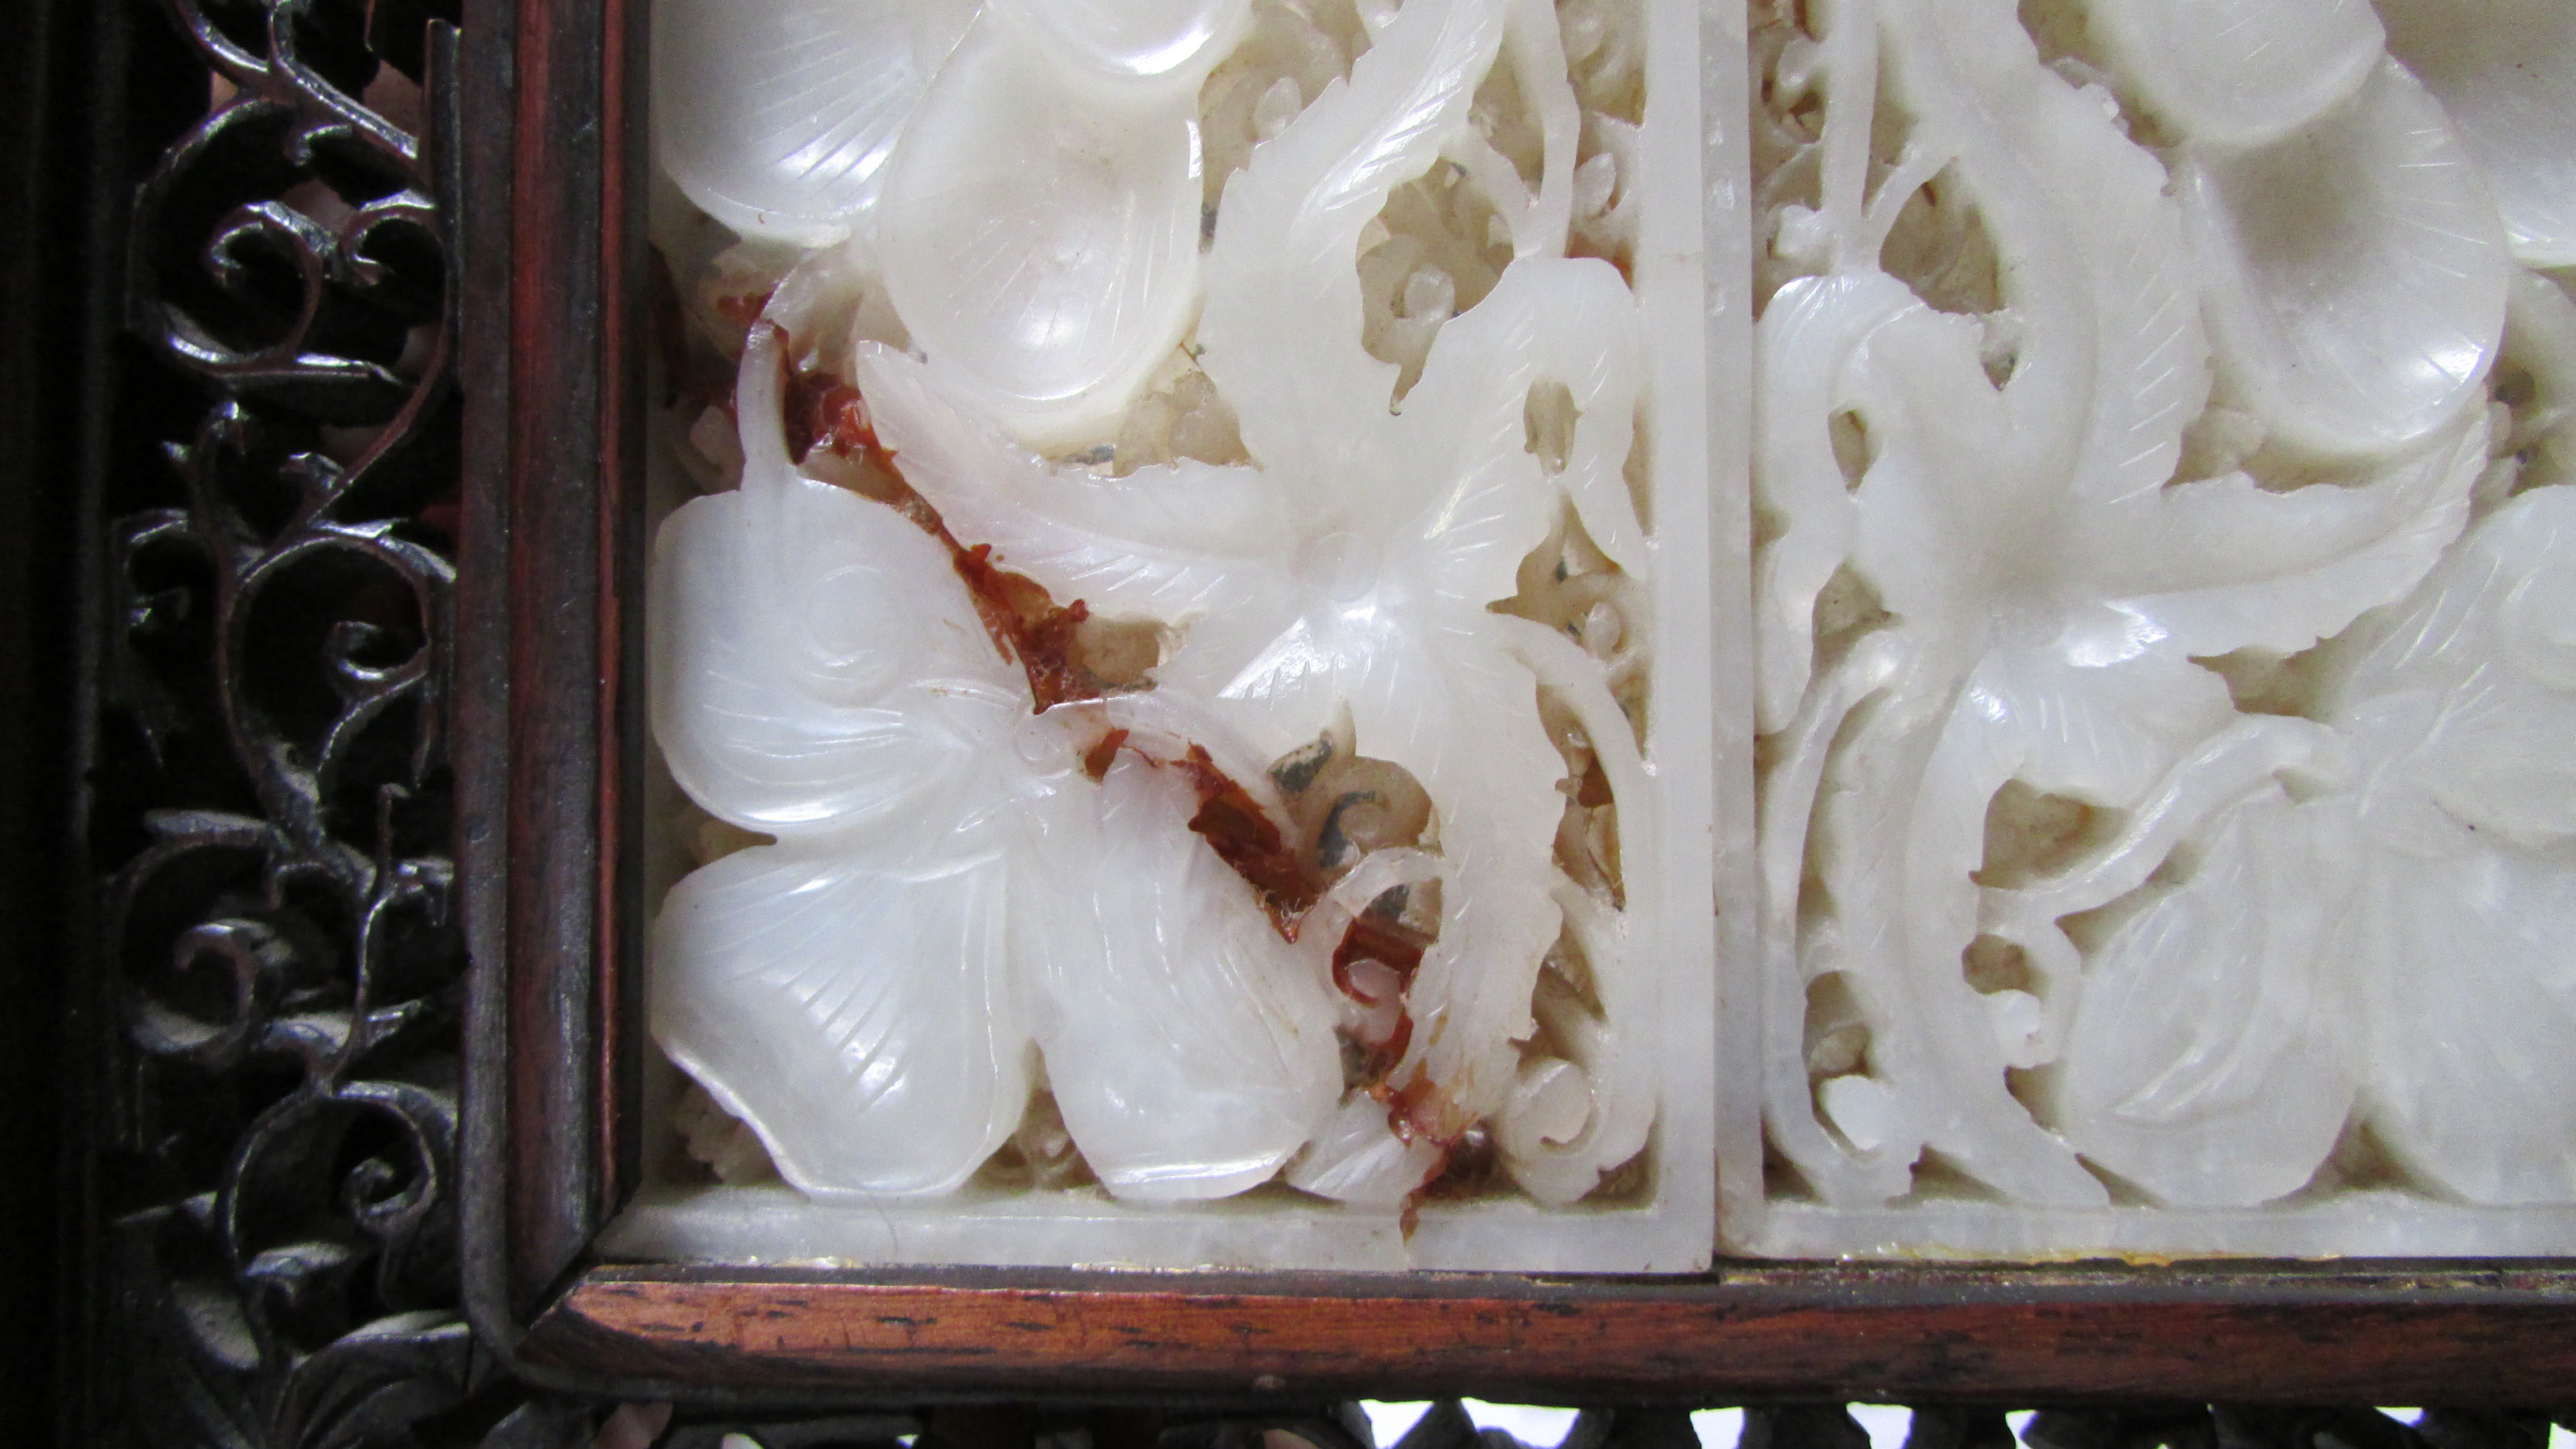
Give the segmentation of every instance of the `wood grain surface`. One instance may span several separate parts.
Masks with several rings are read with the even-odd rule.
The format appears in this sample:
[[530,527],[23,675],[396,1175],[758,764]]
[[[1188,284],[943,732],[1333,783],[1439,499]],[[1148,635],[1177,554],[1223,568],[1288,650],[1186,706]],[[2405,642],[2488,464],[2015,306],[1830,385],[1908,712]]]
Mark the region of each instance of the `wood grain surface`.
[[2561,1273],[2321,1276],[2297,1271],[2149,1277],[2132,1270],[2058,1273],[1765,1268],[1672,1284],[1475,1277],[1376,1280],[1198,1275],[948,1275],[950,1282],[820,1281],[703,1271],[593,1269],[545,1313],[527,1340],[531,1355],[693,1389],[901,1393],[991,1391],[1314,1397],[1359,1393],[1471,1394],[1518,1402],[1679,1400],[1706,1403],[1782,1398],[2332,1402],[2546,1402],[2576,1386],[2576,1321]]
[[642,6],[619,0],[468,0],[464,88],[466,269],[461,300],[468,416],[458,614],[459,858],[476,973],[469,1041],[469,1095],[483,1106],[467,1136],[469,1282],[487,1331],[532,1311],[632,1183],[632,1011],[613,968],[641,914],[632,849],[645,744],[639,727],[643,521],[639,499],[643,358],[638,300],[643,277]]

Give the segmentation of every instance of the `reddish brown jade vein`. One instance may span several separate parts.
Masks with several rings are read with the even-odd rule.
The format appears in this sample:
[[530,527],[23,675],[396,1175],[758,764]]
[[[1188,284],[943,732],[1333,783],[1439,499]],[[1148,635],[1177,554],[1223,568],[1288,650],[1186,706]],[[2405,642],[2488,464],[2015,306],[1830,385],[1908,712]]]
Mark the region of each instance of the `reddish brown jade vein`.
[[[871,427],[860,389],[826,371],[794,369],[792,341],[781,328],[782,422],[790,459],[800,464],[816,449],[858,462],[865,472],[858,490],[894,509],[941,542],[1000,656],[1020,666],[1029,682],[1034,712],[1142,687],[1107,683],[1086,666],[1075,632],[1091,615],[1083,599],[1059,607],[1042,584],[1005,568],[989,545],[961,543],[931,504],[905,480],[899,462]],[[1250,887],[1281,938],[1293,943],[1327,883],[1266,806],[1215,764],[1205,747],[1189,740],[1178,757],[1160,754],[1119,727],[1105,731],[1082,757],[1083,771],[1097,783],[1122,748],[1155,768],[1177,768],[1189,779],[1201,804],[1187,825]],[[1389,1103],[1389,1122],[1401,1136],[1452,1144],[1472,1124],[1452,1121],[1421,1072],[1400,1091],[1383,1080],[1409,1043],[1414,1028],[1410,1008],[1401,1006],[1391,1040],[1371,1050],[1375,1096]],[[1407,989],[1425,951],[1417,932],[1363,915],[1354,918],[1333,953],[1333,980],[1339,991],[1367,1006],[1382,1004],[1353,982],[1351,967],[1363,959],[1384,963]]]

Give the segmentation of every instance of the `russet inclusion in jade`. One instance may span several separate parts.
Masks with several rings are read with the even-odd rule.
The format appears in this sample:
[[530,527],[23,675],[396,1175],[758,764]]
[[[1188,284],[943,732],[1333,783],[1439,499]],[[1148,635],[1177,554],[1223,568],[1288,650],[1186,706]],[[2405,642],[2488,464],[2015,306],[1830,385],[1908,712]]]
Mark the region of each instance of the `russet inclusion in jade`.
[[673,860],[652,933],[648,1015],[664,1055],[662,1170],[610,1236],[617,1250],[681,1257],[1258,1266],[1690,1270],[1713,1248],[1710,600],[1695,17],[1670,1],[1411,0],[1406,4],[664,1],[656,22],[657,240],[684,300],[691,361],[672,376],[649,613],[652,728],[673,785],[660,833]]
[[991,4],[664,1],[656,10],[658,221],[696,350],[674,379],[651,625],[670,867],[651,966],[666,1167],[609,1239],[620,1252],[722,1259],[1686,1271],[1725,1251],[1784,1256],[2563,1254],[2576,1248],[2576,583],[2568,424],[2576,380],[2576,10],[2549,0],[1755,0],[1746,21],[1668,0]]

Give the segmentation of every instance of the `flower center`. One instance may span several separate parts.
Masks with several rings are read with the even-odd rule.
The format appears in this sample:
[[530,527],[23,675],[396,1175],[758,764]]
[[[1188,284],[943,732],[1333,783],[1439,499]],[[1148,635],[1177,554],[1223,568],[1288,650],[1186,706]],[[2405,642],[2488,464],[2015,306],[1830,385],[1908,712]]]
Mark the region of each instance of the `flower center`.
[[1320,596],[1336,604],[1351,604],[1364,598],[1378,586],[1383,572],[1383,549],[1376,541],[1349,530],[1334,530],[1309,543],[1300,561],[1300,571]]

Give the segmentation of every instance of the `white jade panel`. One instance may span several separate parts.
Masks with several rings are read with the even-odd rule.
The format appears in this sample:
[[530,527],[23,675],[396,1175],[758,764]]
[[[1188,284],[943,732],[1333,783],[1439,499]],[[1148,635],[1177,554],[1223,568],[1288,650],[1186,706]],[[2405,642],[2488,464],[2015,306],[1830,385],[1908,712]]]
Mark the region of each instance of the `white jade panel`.
[[2571,1253],[2576,1243],[2576,830],[2575,493],[2564,488],[2576,334],[2554,227],[2576,208],[2565,160],[2542,142],[2576,127],[2561,8],[2315,0],[1818,0],[1755,7],[1757,617],[1763,949],[1728,994],[1760,1003],[1760,1061],[1727,1061],[1722,1090],[1760,1094],[1773,1163],[1758,1207],[1730,1195],[1723,1238],[1739,1250],[1798,1256]]
[[[1712,731],[1706,701],[1739,618],[1745,506],[1740,469],[1711,467],[1712,416],[1739,436],[1745,299],[1739,242],[1708,256],[1703,227],[1744,235],[1741,145],[1701,125],[1704,86],[1740,116],[1741,30],[1683,0],[989,0],[660,0],[655,236],[684,291],[695,363],[660,380],[682,401],[655,422],[668,464],[649,607],[651,722],[667,769],[647,1010],[659,1046],[653,1180],[603,1240],[612,1253],[699,1259],[1680,1271],[1706,1264],[1715,1238],[1715,809],[1747,840],[1745,768],[1748,716]],[[1740,1111],[1725,1153],[1749,1163],[1759,1146]]]

